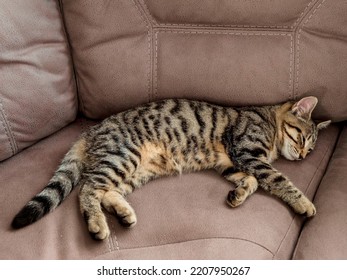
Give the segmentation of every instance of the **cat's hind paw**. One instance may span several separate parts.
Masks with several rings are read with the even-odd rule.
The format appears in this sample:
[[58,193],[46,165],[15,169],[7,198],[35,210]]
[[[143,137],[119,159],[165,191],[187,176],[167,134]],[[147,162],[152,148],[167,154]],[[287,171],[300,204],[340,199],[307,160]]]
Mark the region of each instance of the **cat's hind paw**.
[[99,240],[103,240],[109,237],[110,235],[110,231],[108,226],[106,220],[105,216],[103,214],[98,217],[94,216],[95,217],[87,217],[87,215],[83,215],[85,216],[85,219],[88,225],[88,229],[90,234],[93,238],[94,239]]
[[134,210],[131,206],[126,200],[123,195],[122,195],[116,191],[108,191],[104,196],[102,200],[102,204],[105,209],[110,213],[116,216],[118,219],[121,225],[125,227],[130,228],[136,225],[137,221],[137,218]]

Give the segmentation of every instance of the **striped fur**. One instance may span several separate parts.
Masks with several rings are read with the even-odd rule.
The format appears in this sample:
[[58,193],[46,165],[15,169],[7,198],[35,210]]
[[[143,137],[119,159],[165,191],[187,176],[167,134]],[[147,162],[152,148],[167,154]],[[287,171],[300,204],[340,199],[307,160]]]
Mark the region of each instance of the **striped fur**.
[[319,129],[327,126],[329,121],[316,125],[311,119],[311,113],[318,101],[315,97],[307,97],[294,104],[290,102],[281,105],[260,107],[234,108],[226,108],[203,102],[171,99],[152,103],[109,117],[83,134],[67,154],[47,186],[38,194],[17,214],[12,223],[13,228],[21,228],[34,222],[57,207],[75,187],[79,185],[80,210],[86,221],[89,231],[95,239],[106,239],[110,233],[102,208],[117,216],[121,224],[128,227],[134,226],[137,220],[135,211],[126,200],[126,196],[147,182],[160,176],[205,169],[215,169],[229,181],[235,183],[237,187],[227,195],[227,203],[232,207],[242,204],[259,186],[286,202],[298,213],[313,216],[316,211],[313,205],[300,190],[293,185],[288,178],[273,168],[270,164],[281,154],[290,160],[298,160],[304,158],[314,147]]

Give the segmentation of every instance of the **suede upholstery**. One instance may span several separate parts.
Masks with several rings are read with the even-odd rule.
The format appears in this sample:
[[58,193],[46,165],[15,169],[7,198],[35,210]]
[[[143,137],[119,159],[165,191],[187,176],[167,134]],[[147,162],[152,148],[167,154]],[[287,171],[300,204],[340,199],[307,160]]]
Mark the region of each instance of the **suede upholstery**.
[[[107,1],[77,0],[43,1],[33,0],[17,0],[0,5],[1,38],[0,51],[0,177],[2,216],[0,223],[0,259],[301,259],[347,259],[347,249],[341,243],[347,231],[344,180],[347,134],[347,107],[345,103],[347,96],[347,6],[343,0],[237,1],[189,0],[123,0]],[[138,223],[133,229],[124,229],[113,216],[107,215],[111,231],[111,237],[102,242],[91,239],[79,210],[76,190],[54,211],[36,223],[20,230],[10,229],[11,220],[29,199],[45,186],[64,155],[83,130],[103,118],[145,102],[174,97],[204,100],[230,106],[272,104],[300,98],[307,95],[315,95],[320,99],[313,118],[332,119],[335,123],[320,133],[315,150],[302,162],[290,162],[280,158],[274,166],[288,176],[317,205],[317,216],[308,221],[297,215],[285,204],[259,189],[240,207],[232,209],[224,202],[228,192],[233,186],[213,171],[207,171],[162,178],[149,183],[129,196],[129,201],[137,213]]]
[[347,79],[339,79],[347,72],[347,64],[340,61],[347,56],[346,39],[347,34],[345,16],[347,9],[344,0],[333,0],[277,1],[240,1],[219,1],[217,6],[213,0],[198,1],[194,0],[184,1],[180,0],[164,1],[125,0],[97,2],[90,0],[61,0],[67,30],[71,43],[76,70],[76,77],[79,88],[81,110],[89,118],[102,118],[113,113],[147,101],[173,97],[193,98],[231,105],[262,104],[271,104],[301,97],[308,94],[314,94],[319,98],[320,102],[315,113],[315,118],[330,118],[336,121],[341,121],[347,118],[347,108],[344,104],[347,85]]
[[77,111],[77,97],[75,91],[75,83],[73,79],[69,52],[61,20],[61,16],[54,1],[27,0],[17,0],[13,1],[0,1],[0,36],[1,40],[0,49],[0,160],[3,160],[17,153],[26,147],[62,128],[75,119]]

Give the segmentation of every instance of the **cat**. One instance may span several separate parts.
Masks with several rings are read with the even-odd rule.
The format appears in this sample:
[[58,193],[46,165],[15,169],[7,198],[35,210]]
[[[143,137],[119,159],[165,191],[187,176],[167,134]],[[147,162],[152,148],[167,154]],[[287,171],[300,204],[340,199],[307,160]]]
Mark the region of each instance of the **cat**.
[[215,169],[227,180],[236,184],[236,188],[230,191],[226,200],[231,207],[236,207],[242,204],[246,198],[256,191],[259,186],[284,201],[297,213],[310,217],[316,214],[315,206],[287,177],[272,167],[271,163],[281,155],[289,160],[300,160],[305,158],[314,148],[319,130],[329,126],[330,120],[316,124],[311,118],[311,114],[318,101],[316,97],[306,97],[296,102],[289,102],[272,106],[233,108],[223,107],[204,102],[181,99],[170,99],[154,102],[111,116],[82,134],[79,139],[65,156],[52,178],[42,192],[33,197],[15,217],[12,223],[12,228],[20,228],[31,224],[56,208],[70,194],[74,187],[79,186],[80,209],[92,237],[99,240],[108,238],[110,231],[102,208],[118,217],[121,224],[127,227],[133,227],[137,221],[135,211],[127,201],[126,196],[149,181],[160,176],[179,174],[185,171],[196,171],[204,169]]

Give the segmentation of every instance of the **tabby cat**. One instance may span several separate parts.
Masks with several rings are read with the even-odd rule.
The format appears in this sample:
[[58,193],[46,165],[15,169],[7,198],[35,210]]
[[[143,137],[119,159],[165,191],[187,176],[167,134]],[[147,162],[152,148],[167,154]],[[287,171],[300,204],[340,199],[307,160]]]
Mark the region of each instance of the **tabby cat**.
[[327,126],[330,121],[315,124],[311,119],[311,114],[317,103],[317,97],[306,97],[297,102],[288,102],[284,104],[272,106],[237,108],[226,108],[203,102],[175,99],[166,100],[155,102],[111,116],[82,134],[80,138],[66,155],[48,185],[38,194],[17,214],[12,223],[13,228],[20,228],[33,223],[58,206],[70,194],[74,187],[79,186],[80,210],[85,219],[90,233],[96,239],[102,240],[107,238],[110,233],[102,207],[119,218],[120,223],[128,228],[134,226],[137,221],[135,211],[126,200],[126,196],[150,180],[160,176],[178,174],[184,171],[195,171],[214,168],[227,180],[236,184],[236,189],[229,192],[226,202],[232,207],[236,207],[243,203],[259,186],[284,201],[296,212],[309,217],[315,215],[316,209],[307,197],[285,176],[270,165],[280,154],[290,160],[300,160],[305,158],[314,148],[319,130]]

